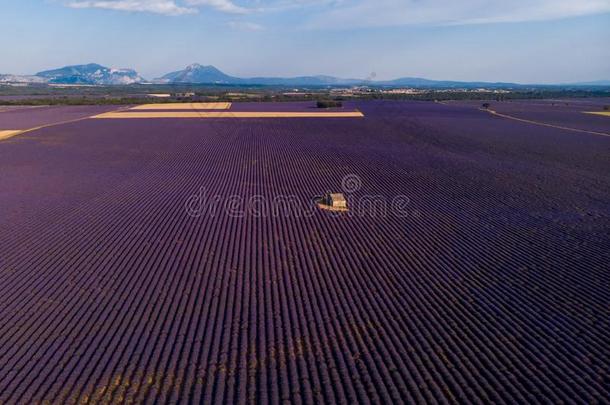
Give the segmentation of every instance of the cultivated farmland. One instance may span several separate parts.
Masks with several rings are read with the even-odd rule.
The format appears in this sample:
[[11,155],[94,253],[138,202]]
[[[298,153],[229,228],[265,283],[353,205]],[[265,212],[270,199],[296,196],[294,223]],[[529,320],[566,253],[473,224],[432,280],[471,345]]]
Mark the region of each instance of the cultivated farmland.
[[[286,401],[313,403],[488,402],[509,403],[607,402],[610,395],[610,139],[610,118],[582,113],[597,110],[591,106],[557,115],[552,106],[532,105],[533,115],[514,103],[497,112],[554,125],[547,126],[496,116],[469,103],[395,102],[370,101],[319,112],[312,103],[259,104],[237,103],[217,112],[193,105],[164,117],[125,119],[126,114],[145,114],[146,109],[114,111],[116,107],[47,107],[0,111],[0,132],[41,128],[0,140],[0,403],[88,403],[185,401],[275,403]],[[344,192],[350,212],[317,210],[315,199],[327,192]],[[570,124],[581,132],[556,128]],[[105,119],[87,118],[109,113]]]

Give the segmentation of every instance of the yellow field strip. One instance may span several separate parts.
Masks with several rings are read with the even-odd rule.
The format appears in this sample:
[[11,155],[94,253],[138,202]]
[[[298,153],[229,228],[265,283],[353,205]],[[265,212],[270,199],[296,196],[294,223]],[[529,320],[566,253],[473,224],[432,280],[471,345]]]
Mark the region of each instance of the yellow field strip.
[[499,113],[493,110],[487,109],[481,109],[482,111],[486,111],[491,114],[491,115],[508,119],[525,123],[554,128],[557,129],[590,134],[603,136],[610,137],[610,134],[602,132],[592,131],[575,128],[562,126],[531,120],[520,118],[505,114]]
[[98,119],[140,119],[163,118],[360,118],[365,116],[360,111],[347,112],[256,112],[230,112],[225,112],[110,112],[91,117]]
[[192,109],[197,110],[227,110],[231,108],[231,103],[225,102],[213,102],[209,103],[171,103],[149,104],[141,105],[134,107],[130,108],[130,110],[188,110]]
[[587,114],[599,115],[603,116],[610,117],[610,111],[605,111],[601,112],[583,112]]
[[0,130],[0,140],[4,140],[12,137],[22,132],[21,130]]

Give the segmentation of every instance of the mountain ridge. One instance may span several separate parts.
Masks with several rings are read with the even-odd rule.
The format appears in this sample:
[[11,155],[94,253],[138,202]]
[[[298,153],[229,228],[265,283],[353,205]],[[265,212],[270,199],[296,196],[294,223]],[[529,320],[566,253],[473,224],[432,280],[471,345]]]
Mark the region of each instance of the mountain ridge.
[[83,65],[76,65],[66,66],[61,68],[39,72],[35,76],[45,79],[52,84],[68,84],[109,85],[132,84],[144,82],[144,80],[134,69],[118,69],[110,68],[94,63],[90,63]]
[[479,87],[494,88],[514,88],[538,86],[610,86],[610,80],[603,80],[579,83],[559,84],[525,84],[506,82],[467,81],[434,80],[416,77],[404,77],[396,79],[382,81],[359,79],[347,79],[324,75],[289,77],[258,77],[242,78],[228,75],[211,65],[204,66],[195,62],[182,70],[170,73],[152,81],[157,83],[176,84],[217,84],[240,85],[311,86],[346,86],[367,85],[397,87],[450,88],[475,88]]
[[152,81],[157,83],[174,84],[224,84],[294,86],[348,86],[363,85],[412,86],[419,87],[485,85],[519,86],[518,84],[508,83],[466,82],[450,81],[439,81],[420,78],[402,78],[386,81],[377,81],[358,79],[346,79],[325,75],[286,77],[258,77],[242,78],[228,75],[211,65],[206,66],[194,63],[181,70],[169,73]]
[[[506,82],[464,81],[434,80],[416,77],[405,77],[383,81],[359,79],[347,79],[325,75],[321,75],[290,77],[256,77],[244,78],[228,75],[214,66],[194,63],[184,69],[168,73],[159,78],[152,81],[153,84],[201,84],[224,85],[299,86],[370,86],[440,88],[517,88],[536,86],[595,86],[605,87],[610,86],[610,80],[601,80],[577,83],[551,84],[522,84]],[[106,85],[124,85],[149,83],[133,69],[120,69],[110,68],[94,63],[80,65],[70,65],[55,69],[42,71],[33,76],[21,75],[0,74],[0,83],[39,84]]]
[[26,75],[4,75],[0,74],[0,83],[44,84],[88,85],[125,85],[141,83],[145,81],[134,69],[122,69],[110,68],[94,63],[81,65],[72,65],[50,70],[41,71],[32,76]]

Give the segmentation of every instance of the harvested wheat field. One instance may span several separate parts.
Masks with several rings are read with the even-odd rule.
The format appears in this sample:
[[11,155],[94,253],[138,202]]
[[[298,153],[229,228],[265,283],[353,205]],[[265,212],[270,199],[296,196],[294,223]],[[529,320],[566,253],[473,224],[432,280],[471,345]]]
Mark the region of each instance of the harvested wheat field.
[[167,103],[147,104],[136,106],[129,109],[133,110],[226,110],[231,108],[231,103],[223,102],[219,102],[217,103],[214,102],[210,103]]
[[289,112],[275,112],[269,111],[247,112],[240,111],[214,112],[164,112],[111,112],[105,113],[92,117],[98,119],[140,119],[163,118],[360,118],[364,116],[360,111],[345,112],[305,112],[301,111]]
[[7,139],[20,133],[22,131],[16,130],[0,130],[0,140]]
[[592,114],[604,116],[610,117],[610,111],[604,111],[600,112],[598,111],[596,112],[585,112],[588,114]]

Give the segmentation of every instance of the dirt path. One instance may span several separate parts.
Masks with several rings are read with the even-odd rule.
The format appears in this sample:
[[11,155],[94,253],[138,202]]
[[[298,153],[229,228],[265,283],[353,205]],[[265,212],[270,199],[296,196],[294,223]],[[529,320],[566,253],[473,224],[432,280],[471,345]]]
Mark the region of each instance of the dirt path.
[[[58,122],[46,124],[31,128],[22,130],[0,130],[0,141],[6,140],[16,136],[46,128],[77,122],[89,119],[94,116],[87,116],[74,119],[66,120]],[[125,110],[130,107],[122,107],[111,112],[117,113]]]
[[480,111],[486,111],[492,115],[521,122],[542,126],[571,131],[575,132],[586,133],[590,134],[603,136],[610,137],[610,134],[602,132],[592,131],[574,128],[555,125],[537,121],[520,118],[505,114],[489,109],[485,109],[481,108]]

